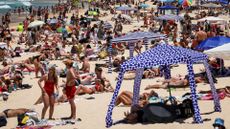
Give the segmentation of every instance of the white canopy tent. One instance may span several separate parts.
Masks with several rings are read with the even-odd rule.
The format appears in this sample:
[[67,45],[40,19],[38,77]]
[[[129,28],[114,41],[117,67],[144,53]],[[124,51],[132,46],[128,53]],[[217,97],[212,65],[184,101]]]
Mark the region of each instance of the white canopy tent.
[[228,44],[225,44],[221,46],[214,48],[203,52],[206,54],[211,57],[216,57],[221,58],[226,60],[230,60],[230,43],[226,43]]
[[224,30],[226,31],[227,35],[230,35],[229,32],[229,27],[227,19],[223,19],[218,17],[209,16],[211,17],[207,17],[197,20],[197,22],[203,22],[203,24],[206,20],[207,21],[211,23],[219,24],[224,25],[225,29]]

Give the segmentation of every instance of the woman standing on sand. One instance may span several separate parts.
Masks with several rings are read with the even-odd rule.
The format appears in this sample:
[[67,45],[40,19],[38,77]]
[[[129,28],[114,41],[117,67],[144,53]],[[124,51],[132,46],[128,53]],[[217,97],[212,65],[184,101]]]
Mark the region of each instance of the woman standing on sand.
[[[54,110],[55,96],[55,87],[57,92],[58,92],[58,78],[55,67],[50,67],[52,68],[49,68],[48,74],[44,75],[38,82],[39,85],[42,91],[42,97],[44,105],[43,109],[42,110],[42,114],[41,119],[44,119],[45,114],[48,108],[49,107],[50,107],[49,114],[49,119],[54,119],[52,118]],[[42,87],[41,81],[42,83],[44,80],[44,87]]]

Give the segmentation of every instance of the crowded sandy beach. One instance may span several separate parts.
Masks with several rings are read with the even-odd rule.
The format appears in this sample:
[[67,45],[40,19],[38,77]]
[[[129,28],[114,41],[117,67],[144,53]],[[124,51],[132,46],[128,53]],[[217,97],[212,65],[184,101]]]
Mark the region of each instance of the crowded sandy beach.
[[0,10],[5,10],[1,12],[0,39],[0,128],[7,129],[101,129],[109,128],[116,129],[122,128],[145,129],[177,128],[186,129],[198,128],[203,129],[226,129],[230,127],[229,109],[230,85],[230,2],[223,0],[212,1],[192,0],[144,0],[110,0],[102,1],[53,0],[55,4],[46,5],[41,0],[39,4],[28,1],[13,7],[10,3],[0,3]]

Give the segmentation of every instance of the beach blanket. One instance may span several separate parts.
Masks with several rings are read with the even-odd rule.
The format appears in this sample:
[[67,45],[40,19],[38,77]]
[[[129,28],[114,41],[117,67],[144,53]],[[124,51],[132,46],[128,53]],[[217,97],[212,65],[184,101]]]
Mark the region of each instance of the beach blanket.
[[16,129],[49,129],[53,126],[47,125],[44,125],[40,126],[26,126],[20,127],[16,127]]

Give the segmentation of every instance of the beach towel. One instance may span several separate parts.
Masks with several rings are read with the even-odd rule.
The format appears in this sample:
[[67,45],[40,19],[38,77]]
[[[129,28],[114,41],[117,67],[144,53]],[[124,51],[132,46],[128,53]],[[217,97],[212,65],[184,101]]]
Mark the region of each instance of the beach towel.
[[20,127],[16,127],[16,129],[49,129],[53,126],[48,125],[45,125],[41,126],[26,126]]

